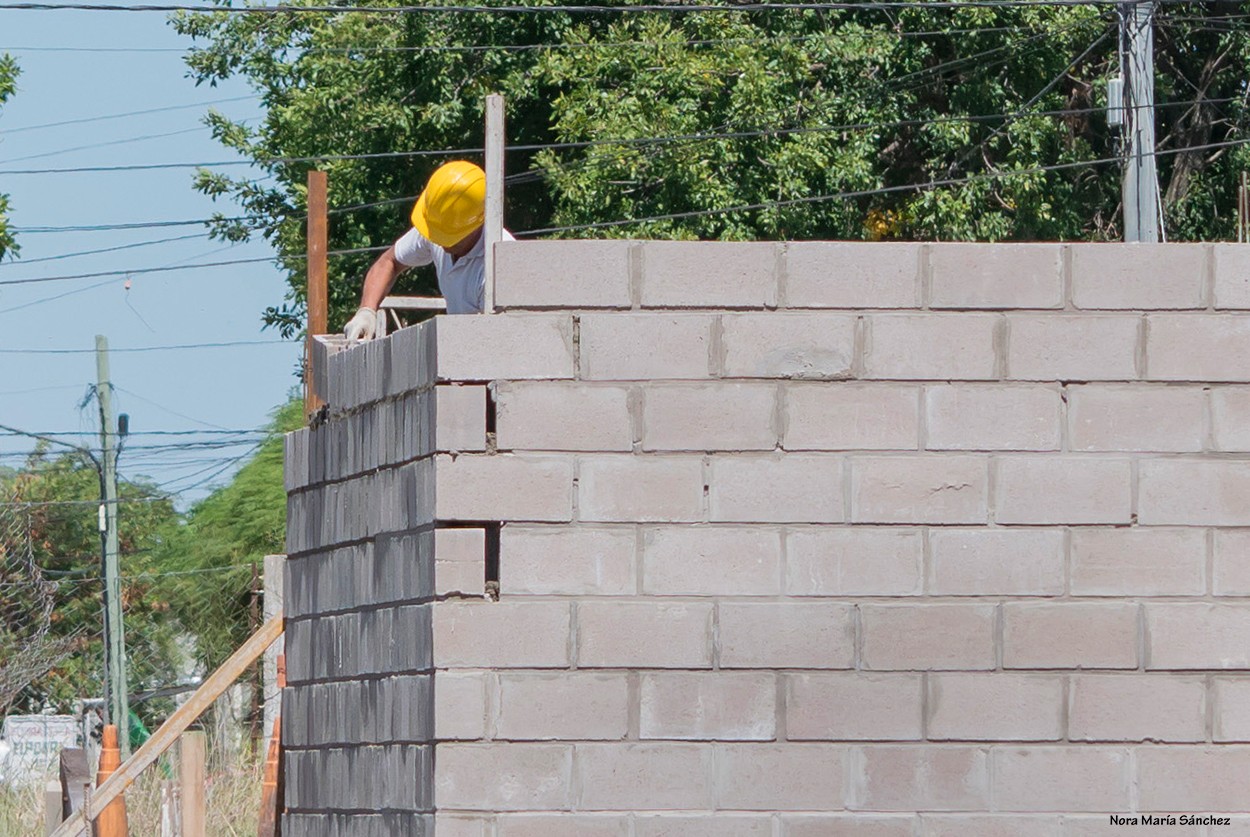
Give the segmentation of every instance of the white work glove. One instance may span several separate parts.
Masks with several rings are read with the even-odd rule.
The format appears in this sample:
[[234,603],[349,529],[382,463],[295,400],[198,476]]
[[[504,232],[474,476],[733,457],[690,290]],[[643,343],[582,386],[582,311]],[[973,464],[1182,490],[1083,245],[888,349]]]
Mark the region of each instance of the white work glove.
[[373,309],[362,306],[344,327],[344,335],[349,341],[370,340],[375,337],[377,322],[377,312]]

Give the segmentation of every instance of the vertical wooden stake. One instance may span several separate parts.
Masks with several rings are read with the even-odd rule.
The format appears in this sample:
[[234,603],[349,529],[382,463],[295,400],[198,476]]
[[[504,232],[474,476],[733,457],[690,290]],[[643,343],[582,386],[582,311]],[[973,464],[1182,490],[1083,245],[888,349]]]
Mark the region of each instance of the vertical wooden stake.
[[502,239],[504,207],[504,183],[505,171],[504,150],[505,118],[504,97],[498,94],[490,94],[486,100],[485,150],[486,195],[485,220],[483,233],[485,240],[485,284],[483,313],[494,313],[495,262],[494,245]]
[[206,837],[205,782],[205,734],[200,731],[191,731],[182,734],[180,738],[180,774],[182,815],[181,820],[183,837]]
[[328,233],[327,198],[327,173],[313,170],[307,174],[307,253],[306,272],[308,281],[305,365],[305,413],[310,416],[324,404],[322,394],[316,392],[312,370],[313,355],[312,351],[313,335],[324,334],[328,331],[327,245]]
[[62,811],[61,786],[60,781],[47,781],[45,785],[44,803],[45,815],[45,835],[52,835],[63,820]]

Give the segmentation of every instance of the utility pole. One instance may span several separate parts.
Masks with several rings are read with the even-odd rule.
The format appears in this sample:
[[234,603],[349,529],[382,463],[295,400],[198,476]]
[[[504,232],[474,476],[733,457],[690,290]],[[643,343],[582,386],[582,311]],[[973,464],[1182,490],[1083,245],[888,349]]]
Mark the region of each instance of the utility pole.
[[1127,125],[1129,136],[1128,157],[1123,175],[1122,195],[1125,241],[1157,243],[1160,237],[1159,219],[1160,207],[1155,151],[1153,23],[1156,0],[1130,0],[1122,6],[1121,24],[1127,47],[1128,100]]
[[122,759],[129,756],[129,723],[128,692],[119,564],[118,505],[116,462],[117,458],[115,417],[111,400],[112,390],[109,371],[108,342],[106,336],[96,335],[97,384],[96,392],[100,409],[102,458],[102,500],[99,519],[102,538],[105,618],[106,696],[106,722],[117,725]]

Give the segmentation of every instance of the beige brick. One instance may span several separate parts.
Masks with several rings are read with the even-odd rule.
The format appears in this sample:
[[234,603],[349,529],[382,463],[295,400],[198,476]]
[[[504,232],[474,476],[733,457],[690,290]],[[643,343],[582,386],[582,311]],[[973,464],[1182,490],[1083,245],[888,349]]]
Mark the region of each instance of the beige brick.
[[708,810],[713,805],[712,764],[712,746],[691,743],[605,743],[601,744],[580,744],[576,746],[577,793],[576,806],[579,810]]
[[642,588],[644,593],[655,595],[778,595],[781,590],[781,532],[776,530],[732,527],[666,527],[647,530],[644,535]]
[[1213,382],[1250,382],[1250,316],[1242,314],[1156,314],[1147,316],[1147,367],[1150,379]]
[[1214,307],[1221,309],[1243,309],[1250,308],[1250,254],[1244,245],[1232,243],[1214,243],[1212,253],[1214,268]]
[[573,478],[573,459],[567,456],[551,455],[501,454],[497,455],[439,455],[436,459],[436,517],[440,520],[504,520],[567,521],[572,519]]
[[926,814],[921,817],[921,833],[926,837],[1061,837],[1062,822],[1059,817],[986,814],[968,814],[942,815]]
[[1080,309],[1180,309],[1205,307],[1203,288],[1206,280],[1205,244],[1173,244],[1163,247],[1146,244],[1099,244],[1071,244],[1073,302]]
[[1152,451],[1185,452],[1203,450],[1206,430],[1205,395],[1201,388],[1148,385],[1087,385],[1068,388],[1070,445],[1073,450],[1090,451]]
[[646,739],[731,740],[773,740],[776,735],[776,683],[774,674],[750,672],[718,672],[644,673],[641,677],[641,714],[639,738]]
[[851,459],[852,521],[858,523],[984,523],[987,516],[988,461],[985,457],[956,455],[936,455],[919,457],[858,457]]
[[538,382],[503,382],[497,389],[497,443],[500,450],[630,451],[633,443],[628,404],[627,387]]
[[931,530],[929,538],[930,554],[927,589],[932,595],[1031,595],[1050,596],[1062,594],[1064,589],[1064,532],[1059,529],[940,529]]
[[435,592],[439,595],[454,593],[483,595],[485,578],[485,531],[481,529],[435,529]]
[[1129,523],[1132,518],[1132,467],[1129,459],[1110,459],[1071,456],[1023,457],[1005,456],[997,460],[997,486],[995,502],[995,519],[998,523],[1019,524],[1066,524]]
[[629,455],[584,456],[580,461],[579,498],[581,519],[589,521],[654,522],[699,521],[703,516],[703,466],[701,456],[640,457]]
[[1183,459],[1144,459],[1139,466],[1138,522],[1153,525],[1201,525],[1234,526],[1250,524],[1250,471],[1244,462]]
[[1061,676],[997,672],[985,674],[931,674],[928,679],[927,704],[928,717],[927,736],[930,740],[955,740],[1054,741],[1063,738],[1064,682]]
[[712,316],[699,314],[634,313],[584,314],[580,317],[580,374],[583,379],[593,380],[707,379],[710,375],[710,353]]
[[1148,603],[1146,608],[1147,654],[1146,668],[1157,670],[1250,669],[1250,644],[1245,640],[1250,634],[1250,605],[1217,605],[1202,603]]
[[1203,678],[1150,675],[1089,674],[1072,677],[1070,684],[1069,739],[1084,741],[1148,741],[1171,742],[1201,741],[1205,739],[1206,687]]
[[498,811],[567,809],[571,800],[572,746],[559,744],[471,744],[440,743],[435,750],[435,803],[438,810]]
[[808,308],[914,308],[919,306],[919,272],[921,245],[916,243],[870,242],[793,242],[786,245],[786,304],[791,307]]
[[1210,389],[1214,446],[1219,450],[1234,452],[1250,452],[1250,388],[1221,386]]
[[994,605],[935,605],[861,605],[862,665],[866,669],[895,670],[992,669],[995,665],[994,630]]
[[723,814],[695,814],[691,815],[639,815],[634,818],[634,837],[673,837],[677,835],[684,837],[773,837],[772,818],[763,815]]
[[630,304],[629,273],[629,250],[632,242],[624,240],[501,242],[495,245],[495,303],[498,308],[627,308]]
[[843,785],[846,748],[827,744],[762,744],[716,744],[716,798],[718,807],[742,810],[823,811],[838,810],[845,807]]
[[854,632],[852,606],[820,602],[747,603],[722,601],[719,612],[720,665],[725,668],[851,668],[854,663]]
[[1007,668],[1040,669],[1108,668],[1136,668],[1138,664],[1138,606],[1130,603],[1006,603],[1003,608],[1003,665]]
[[865,353],[865,377],[908,380],[995,379],[994,333],[998,317],[990,314],[927,314],[878,314],[868,316],[869,335]]
[[439,837],[492,837],[492,826],[493,818],[481,816],[468,816],[438,813],[434,817],[436,831]]
[[1213,678],[1211,695],[1213,723],[1213,741],[1218,742],[1250,742],[1250,678]]
[[599,602],[587,601],[578,605],[578,662],[581,667],[710,668],[712,661],[711,641],[713,604],[706,603]]
[[955,384],[926,387],[926,449],[935,450],[1056,450],[1060,447],[1060,392],[1056,386]]
[[1049,747],[995,748],[992,753],[994,777],[994,804],[997,811],[1054,812],[1123,812],[1128,810],[1131,775],[1128,752],[1123,749],[1086,747]]
[[648,241],[643,244],[643,275],[641,285],[641,304],[645,307],[687,307],[704,308],[727,307],[761,308],[776,305],[778,245],[771,242],[720,242]]
[[721,317],[722,375],[733,378],[789,378],[830,380],[851,377],[854,354],[855,317],[851,315],[816,313],[773,313],[726,314]]
[[785,675],[786,736],[790,741],[813,740],[918,740],[922,738],[922,676],[917,674],[876,674],[855,672],[851,673],[801,673]]
[[1242,530],[1216,530],[1214,536],[1213,593],[1218,596],[1250,596],[1250,531]]
[[990,795],[989,753],[987,749],[974,747],[868,745],[853,749],[850,760],[851,788],[847,807],[853,810],[872,811],[904,811],[985,810],[989,808]]
[[636,538],[633,528],[611,528],[576,526],[527,527],[510,525],[502,528],[500,546],[500,587],[506,595],[528,594],[547,595],[627,595],[636,591]]
[[436,403],[435,450],[442,451],[479,452],[486,450],[486,386],[453,386],[441,385],[435,388]]
[[939,243],[930,246],[931,295],[930,306],[934,308],[1059,308],[1063,303],[1062,248],[1055,244],[1013,244]]
[[1137,528],[1076,528],[1071,532],[1071,594],[1079,596],[1113,596],[1200,595],[1205,591],[1206,546],[1204,534],[1200,529]]
[[1136,348],[1140,317],[1128,314],[1116,316],[1041,314],[1036,315],[1007,315],[1009,339],[1007,358],[1007,377],[1016,380],[1061,381],[1133,380],[1138,377],[1136,366]]
[[785,837],[913,837],[913,817],[897,815],[829,815],[817,814],[809,815],[795,814],[782,816],[781,834]]
[[695,451],[718,450],[772,450],[778,445],[779,437],[775,421],[777,387],[769,384],[708,383],[681,385],[656,385],[647,387],[644,392],[642,443],[644,450],[682,450]]
[[[1246,808],[1247,791],[1245,777],[1250,771],[1250,747],[1236,746],[1208,747],[1198,746],[1142,747],[1136,750],[1139,809],[1153,813],[1175,812],[1211,814],[1216,812],[1243,813]],[[1209,832],[1218,835],[1223,831],[1217,827]]]
[[[497,821],[497,837],[630,837],[628,817],[611,814],[526,814],[501,815]],[[437,831],[438,837],[443,837],[442,831]]]
[[787,415],[783,443],[785,450],[915,450],[919,443],[919,412],[920,388],[912,385],[840,383],[836,384],[815,384],[799,383],[785,386],[785,400]]
[[568,313],[515,313],[487,317],[441,316],[434,320],[438,379],[450,381],[487,381],[499,379],[550,379],[573,378],[574,371],[573,320]]
[[483,671],[438,671],[433,678],[435,699],[434,714],[434,729],[436,738],[440,740],[464,739],[469,740],[482,739],[486,736],[487,696],[487,673]]
[[842,486],[843,458],[833,455],[786,454],[750,456],[717,456],[712,458],[709,481],[709,503],[711,519],[715,522],[793,522],[836,523],[844,520],[844,502]]
[[459,601],[443,601],[435,604],[433,617],[434,661],[436,667],[490,667],[513,668],[538,667],[565,667],[568,663],[568,645],[570,633],[569,604],[562,602],[528,601],[517,602]]
[[856,527],[852,528],[822,528],[790,530],[786,533],[786,562],[785,593],[793,596],[864,595],[899,596],[919,595],[922,591],[923,542],[918,530]]
[[622,673],[562,672],[553,674],[499,674],[499,700],[494,738],[524,740],[558,739],[563,740],[624,739],[628,731],[629,702],[626,675]]

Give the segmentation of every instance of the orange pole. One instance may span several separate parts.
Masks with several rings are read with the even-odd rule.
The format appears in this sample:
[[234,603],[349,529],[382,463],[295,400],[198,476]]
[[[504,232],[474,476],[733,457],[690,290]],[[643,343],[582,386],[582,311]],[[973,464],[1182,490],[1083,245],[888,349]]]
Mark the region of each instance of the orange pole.
[[[109,804],[96,820],[95,837],[128,837],[128,827],[124,796],[119,796],[116,800]],[[118,740],[118,727],[110,723],[103,728],[102,742],[96,782],[97,788],[120,767],[121,761]]]
[[277,837],[278,833],[281,801],[279,797],[280,741],[281,716],[275,718],[273,732],[269,745],[263,773],[261,806],[258,833],[258,837]]

